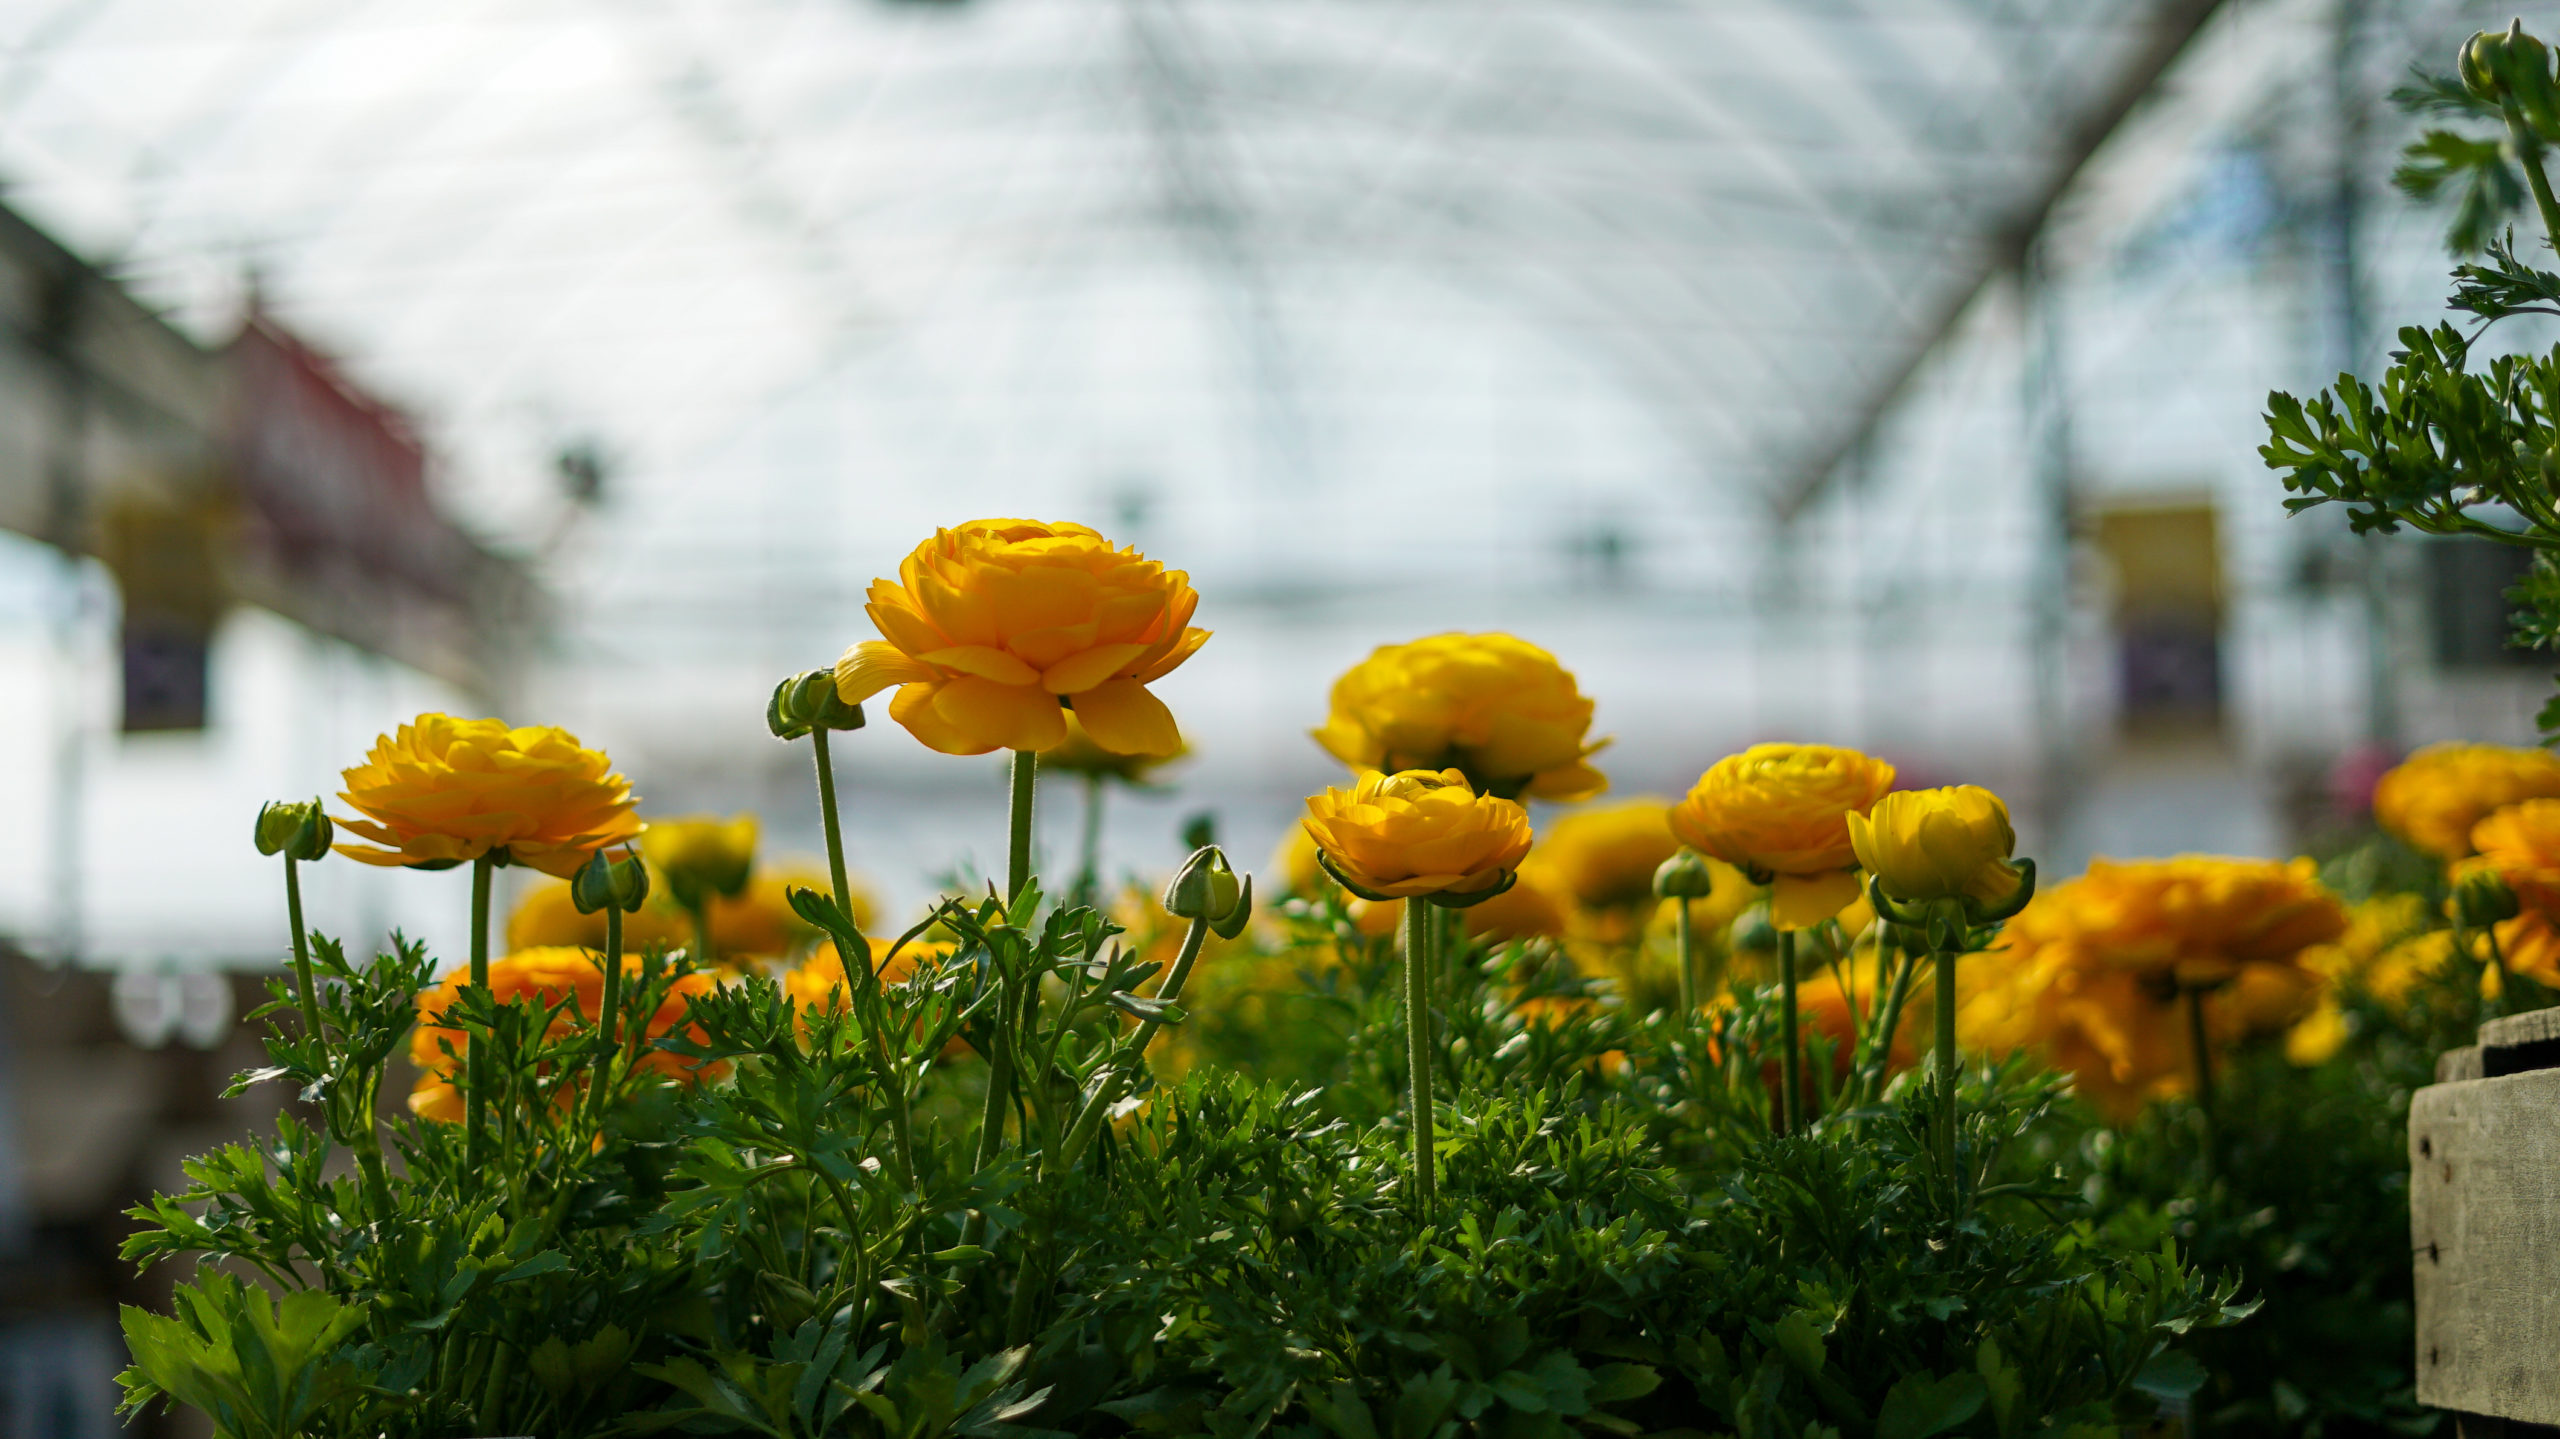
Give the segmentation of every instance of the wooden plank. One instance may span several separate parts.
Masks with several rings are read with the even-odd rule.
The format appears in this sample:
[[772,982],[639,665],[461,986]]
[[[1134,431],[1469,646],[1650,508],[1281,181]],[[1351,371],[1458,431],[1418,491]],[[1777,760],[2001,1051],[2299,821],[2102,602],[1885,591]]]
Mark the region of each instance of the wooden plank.
[[2482,1077],[2495,1077],[2560,1066],[2560,1008],[2547,1008],[2485,1022],[2479,1028],[2479,1045],[2482,1055]]
[[2428,1086],[2412,1097],[2409,1142],[2416,1304],[2418,1398],[2429,1406],[2538,1424],[2560,1424],[2560,1250],[2560,1068]]

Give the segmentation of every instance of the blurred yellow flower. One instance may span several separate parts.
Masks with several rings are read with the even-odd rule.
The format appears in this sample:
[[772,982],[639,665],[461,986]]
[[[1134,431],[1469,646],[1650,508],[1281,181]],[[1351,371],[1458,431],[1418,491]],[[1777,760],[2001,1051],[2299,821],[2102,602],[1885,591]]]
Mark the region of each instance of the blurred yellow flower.
[[1040,752],[1042,772],[1063,772],[1113,779],[1133,786],[1146,784],[1155,770],[1184,757],[1188,748],[1178,742],[1172,752],[1160,755],[1119,753],[1106,749],[1094,741],[1075,712],[1066,713],[1067,736],[1059,744]]
[[1460,926],[1466,935],[1498,944],[1521,940],[1562,937],[1568,930],[1568,899],[1560,895],[1546,877],[1523,867],[1513,888],[1491,899],[1460,911]]
[[2373,812],[2380,826],[2421,850],[2448,862],[2474,853],[2473,828],[2491,813],[2522,800],[2560,797],[2560,758],[2540,749],[2447,742],[2422,748],[2381,778],[2373,794]]
[[385,848],[343,843],[334,848],[351,859],[380,866],[448,867],[498,852],[507,860],[566,878],[599,849],[632,842],[642,831],[627,781],[601,752],[584,748],[567,731],[551,727],[511,727],[495,719],[467,720],[428,712],[377,741],[364,764],[345,771],[342,798],[367,818],[334,820],[342,829]]
[[2318,882],[2313,863],[2186,856],[2133,862],[2094,861],[2086,875],[2039,893],[2007,927],[1995,948],[1962,966],[1957,1025],[1968,1046],[2000,1054],[2034,1047],[2077,1076],[2080,1091],[2113,1118],[2124,1119],[2152,1097],[2188,1092],[2194,1061],[2183,1004],[2190,991],[2201,995],[2209,1039],[2218,1045],[2288,1028],[2311,1011],[2321,981],[2309,964],[2314,949],[2348,931],[2346,908]]
[[1589,798],[1605,789],[1606,779],[1586,761],[1601,745],[1586,742],[1594,705],[1549,652],[1508,634],[1444,633],[1404,644],[1381,646],[1337,679],[1331,691],[1328,719],[1313,735],[1328,752],[1357,771],[1457,770],[1488,795],[1567,801]]
[[713,815],[652,818],[641,836],[642,853],[680,906],[689,909],[716,895],[735,897],[743,891],[753,870],[759,825],[753,813],[743,813],[724,820]]
[[2508,968],[2546,985],[2560,986],[2560,799],[2527,799],[2498,810],[2477,821],[2468,839],[2477,856],[2456,866],[2456,880],[2474,871],[2489,871],[2505,882],[2521,911],[2493,928]]
[[1846,817],[1856,859],[1892,899],[1916,902],[1963,898],[1991,906],[2014,901],[2022,875],[2010,861],[2016,841],[2004,803],[1987,788],[1966,785],[1887,793],[1865,815],[1852,810]]
[[1526,813],[1517,802],[1474,792],[1458,769],[1441,771],[1407,770],[1390,776],[1373,771],[1362,775],[1352,790],[1330,789],[1307,800],[1305,828],[1347,882],[1373,894],[1402,898],[1436,894],[1474,895],[1501,884],[1529,851],[1532,837]]
[[884,638],[850,648],[835,668],[840,698],[856,704],[892,686],[901,686],[889,714],[929,747],[951,755],[1054,748],[1068,738],[1062,704],[1071,703],[1091,742],[1111,753],[1171,756],[1183,745],[1171,712],[1146,686],[1183,663],[1210,635],[1188,624],[1198,600],[1186,577],[1081,525],[991,518],[938,531],[901,562],[899,582],[875,580],[866,609]]
[[[791,909],[786,895],[792,887],[831,893],[828,875],[803,862],[756,874],[737,897],[713,895],[709,909],[713,945],[726,957],[787,958],[819,935]],[[507,922],[506,938],[510,949],[560,945],[601,948],[605,941],[604,913],[579,914],[571,901],[569,884],[546,881],[528,890]],[[638,955],[653,947],[675,950],[688,948],[695,939],[690,919],[675,903],[663,882],[654,877],[649,900],[624,918],[624,952]],[[852,920],[866,932],[874,922],[876,903],[858,882],[851,887]]]
[[[785,995],[803,1008],[829,1009],[841,1006],[847,977],[832,940],[822,942],[807,959],[784,973],[781,982]],[[885,937],[867,937],[870,962],[881,984],[888,987],[906,983],[920,973],[935,973],[955,950],[949,941],[911,940],[891,954],[896,941]]]
[[[598,957],[580,948],[541,947],[515,952],[490,964],[489,990],[498,1003],[527,998],[544,1005],[575,999],[555,1016],[548,1031],[553,1038],[594,1027],[602,1008],[604,974]],[[416,998],[417,1025],[411,1032],[408,1053],[419,1074],[408,1102],[413,1112],[432,1121],[459,1123],[467,1106],[458,1082],[470,1044],[469,1032],[437,1023],[456,1003],[469,981],[468,966],[454,969]],[[679,977],[648,1025],[648,1038],[664,1037],[684,1021],[692,997],[715,988],[712,977],[698,972]],[[662,1050],[643,1048],[636,1067],[682,1082],[725,1075],[726,1064],[700,1066]],[[625,955],[623,974],[637,977],[643,964],[639,956]],[[689,1037],[707,1038],[696,1026]]]
[[1818,745],[1770,743],[1757,745],[1713,764],[1669,817],[1676,837],[1704,854],[1728,862],[1753,875],[1771,877],[1771,922],[1783,929],[1804,929],[1829,918],[1856,899],[1855,856],[1847,821],[1850,814],[1867,812],[1892,786],[1894,767],[1854,750]]
[[1526,866],[1551,876],[1577,904],[1591,909],[1649,910],[1654,902],[1653,883],[1655,871],[1681,848],[1669,825],[1670,803],[1655,797],[1643,797],[1609,805],[1575,811],[1555,819],[1538,841]]

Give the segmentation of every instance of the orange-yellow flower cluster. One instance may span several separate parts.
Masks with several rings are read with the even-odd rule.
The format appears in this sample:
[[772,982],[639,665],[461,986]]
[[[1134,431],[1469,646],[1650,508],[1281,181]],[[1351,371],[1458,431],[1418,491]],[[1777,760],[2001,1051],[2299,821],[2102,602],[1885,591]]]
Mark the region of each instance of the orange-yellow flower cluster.
[[2544,750],[2488,745],[2449,743],[2424,747],[2382,777],[2373,794],[2373,811],[2378,824],[2420,850],[2446,861],[2460,860],[2475,852],[2474,831],[2479,822],[2502,808],[2530,799],[2560,798],[2560,758]]
[[1313,735],[1328,752],[1357,771],[1459,770],[1473,787],[1494,795],[1564,801],[1588,798],[1606,787],[1606,779],[1586,761],[1601,745],[1586,742],[1594,704],[1580,693],[1573,676],[1547,651],[1507,634],[1448,633],[1377,649],[1334,682],[1327,721]]
[[[490,964],[489,988],[499,1004],[526,998],[547,1006],[574,995],[574,1006],[563,1008],[549,1027],[553,1037],[593,1028],[601,1013],[604,975],[599,958],[585,950],[563,947],[540,947],[511,954]],[[436,1022],[457,1004],[469,980],[468,968],[457,968],[417,996],[418,1025],[410,1035],[410,1057],[420,1074],[409,1100],[412,1111],[425,1119],[458,1123],[465,1117],[465,1099],[458,1082],[471,1043],[468,1032]],[[711,977],[697,973],[678,978],[648,1026],[648,1038],[664,1037],[683,1023],[692,997],[715,987]],[[724,1066],[695,1067],[690,1061],[657,1049],[642,1049],[638,1069],[679,1081],[718,1076]],[[642,967],[639,958],[625,955],[624,974],[635,979]]]
[[508,860],[566,878],[601,848],[630,843],[642,832],[628,784],[603,753],[582,747],[572,734],[554,727],[510,727],[496,719],[465,720],[428,712],[378,740],[363,764],[345,771],[342,798],[366,818],[333,821],[373,846],[341,843],[334,848],[351,859],[380,866],[447,867],[501,851]]
[[1459,770],[1409,770],[1392,775],[1366,772],[1351,790],[1330,789],[1308,799],[1304,827],[1344,880],[1354,888],[1387,898],[1478,894],[1503,883],[1531,848],[1532,835],[1525,811],[1513,801],[1476,793]]
[[835,671],[840,698],[855,704],[898,685],[889,714],[930,748],[952,755],[1053,748],[1068,738],[1063,706],[1070,702],[1092,742],[1112,753],[1169,756],[1182,747],[1174,716],[1146,686],[1183,663],[1210,635],[1188,624],[1198,601],[1185,573],[1171,570],[1078,524],[991,518],[940,530],[901,562],[898,581],[875,580],[866,609],[884,639],[859,643],[841,658]]
[[2345,907],[2319,883],[2310,860],[2284,862],[2187,856],[2157,861],[2094,861],[2086,875],[2040,893],[2007,927],[1995,949],[1965,962],[1958,1020],[1965,1045],[2001,1054],[2034,1047],[2079,1078],[2080,1091],[2113,1117],[2127,1117],[2152,1097],[2187,1091],[2195,1062],[2181,1005],[2190,993],[2202,995],[2209,1038],[2217,1044],[2281,1030],[2307,1013],[2319,985],[2305,952],[2347,931]]
[[1847,816],[1866,813],[1892,788],[1894,766],[1849,749],[1818,745],[1759,744],[1713,764],[1669,818],[1678,839],[1705,854],[1772,881],[1771,920],[1782,929],[1803,929],[1828,919],[1857,898],[1856,860]]
[[[763,959],[789,958],[819,935],[790,908],[787,896],[792,887],[831,893],[828,877],[810,866],[794,865],[756,875],[736,897],[713,893],[708,908],[713,946],[726,958]],[[604,913],[581,914],[575,909],[567,882],[544,882],[528,890],[507,921],[506,941],[510,950],[556,945],[601,949],[606,939]],[[653,948],[690,949],[695,939],[690,918],[676,904],[667,886],[653,882],[649,900],[623,920],[625,953],[640,954]],[[866,930],[874,923],[876,908],[870,896],[857,885],[851,894],[853,923]]]
[[2508,969],[2546,985],[2560,987],[2560,799],[2529,799],[2499,810],[2478,821],[2468,838],[2477,856],[2458,867],[2457,874],[2483,870],[2495,873],[2513,891],[2521,911],[2494,927]]

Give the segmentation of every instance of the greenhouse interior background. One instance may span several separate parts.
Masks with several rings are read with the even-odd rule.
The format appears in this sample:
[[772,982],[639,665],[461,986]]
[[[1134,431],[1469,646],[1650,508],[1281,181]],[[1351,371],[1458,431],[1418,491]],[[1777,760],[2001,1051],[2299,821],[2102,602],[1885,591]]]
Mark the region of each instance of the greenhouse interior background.
[[[0,1436],[113,1433],[117,1214],[239,1118],[204,1095],[257,1054],[241,1020],[287,940],[249,821],[266,799],[331,794],[374,737],[424,709],[564,726],[611,753],[653,813],[756,811],[771,854],[819,851],[805,752],[766,732],[770,687],[868,635],[863,590],[935,527],[989,514],[1079,520],[1190,574],[1214,640],[1163,686],[1192,750],[1152,791],[1113,800],[1103,850],[1114,874],[1163,875],[1197,816],[1257,865],[1338,766],[1311,741],[1332,677],[1377,645],[1447,630],[1510,630],[1554,652],[1594,698],[1614,795],[1679,794],[1712,759],[1763,738],[1857,744],[1923,782],[1982,781],[2011,796],[2025,853],[2066,874],[2095,854],[2286,854],[2354,810],[2380,766],[2432,738],[2528,741],[2550,666],[2503,644],[2510,554],[2473,541],[2368,542],[2327,511],[2289,519],[2258,452],[2266,392],[2379,368],[2401,323],[2433,323],[2447,266],[2440,225],[2389,182],[2412,125],[2387,95],[2507,9],[2421,0],[469,0],[0,0],[0,1020]],[[838,744],[853,867],[896,910],[1001,857],[1003,766],[935,754],[882,719]],[[465,880],[331,865],[310,881],[311,923],[369,944],[395,929],[458,951]],[[1040,844],[1064,853],[1082,816],[1069,789],[1043,797]]]

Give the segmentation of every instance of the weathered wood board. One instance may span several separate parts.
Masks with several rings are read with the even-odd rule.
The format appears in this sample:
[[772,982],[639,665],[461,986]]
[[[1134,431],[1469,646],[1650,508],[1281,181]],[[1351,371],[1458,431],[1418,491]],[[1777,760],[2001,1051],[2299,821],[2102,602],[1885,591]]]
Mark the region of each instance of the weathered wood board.
[[[2560,1068],[2527,1071],[2420,1088],[2412,1098],[2409,1134],[2416,1305],[2418,1398],[2429,1406],[2540,1424],[2560,1424]],[[2497,1073],[2496,1038],[2483,1030],[2491,1074]]]

